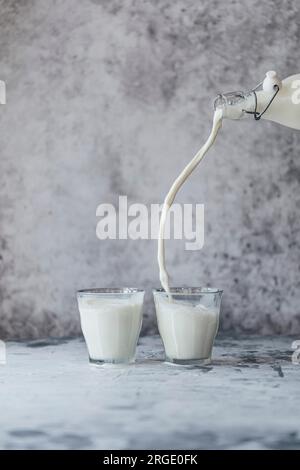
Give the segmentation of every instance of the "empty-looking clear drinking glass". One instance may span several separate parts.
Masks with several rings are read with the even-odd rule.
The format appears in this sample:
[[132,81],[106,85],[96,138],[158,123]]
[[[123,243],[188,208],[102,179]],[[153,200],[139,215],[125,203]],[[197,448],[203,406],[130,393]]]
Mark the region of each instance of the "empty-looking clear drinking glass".
[[170,289],[171,295],[170,299],[163,289],[157,289],[153,291],[155,303],[159,331],[164,345],[166,357],[166,361],[179,364],[185,364],[209,362],[211,357],[214,340],[218,329],[221,300],[223,291],[218,289],[207,288],[179,287]]
[[98,289],[81,290],[77,292],[77,296],[81,322],[81,326],[88,350],[91,363],[127,363],[134,362],[136,347],[142,324],[142,308],[144,295],[144,291],[133,288],[113,288],[111,289],[102,288]]

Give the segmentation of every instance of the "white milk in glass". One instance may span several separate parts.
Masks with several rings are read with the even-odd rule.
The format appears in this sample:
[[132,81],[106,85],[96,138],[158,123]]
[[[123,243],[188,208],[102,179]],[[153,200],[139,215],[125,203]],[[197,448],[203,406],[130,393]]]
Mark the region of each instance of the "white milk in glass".
[[87,345],[90,359],[93,362],[109,362],[113,363],[130,362],[134,361],[136,347],[142,324],[142,314],[143,292],[134,291],[129,293],[100,293],[82,294],[78,293],[78,303],[83,334]]

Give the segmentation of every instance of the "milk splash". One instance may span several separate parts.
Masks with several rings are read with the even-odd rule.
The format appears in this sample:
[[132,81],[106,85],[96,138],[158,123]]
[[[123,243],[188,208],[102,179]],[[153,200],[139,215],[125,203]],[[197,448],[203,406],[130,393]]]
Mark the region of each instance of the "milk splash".
[[203,158],[213,144],[221,127],[223,114],[222,109],[216,109],[213,119],[213,124],[211,132],[206,142],[176,179],[172,185],[164,201],[160,220],[158,240],[158,260],[160,280],[162,286],[168,294],[170,300],[171,298],[169,283],[169,276],[165,264],[165,247],[164,238],[166,221],[168,212],[173,203],[176,196],[179,190]]

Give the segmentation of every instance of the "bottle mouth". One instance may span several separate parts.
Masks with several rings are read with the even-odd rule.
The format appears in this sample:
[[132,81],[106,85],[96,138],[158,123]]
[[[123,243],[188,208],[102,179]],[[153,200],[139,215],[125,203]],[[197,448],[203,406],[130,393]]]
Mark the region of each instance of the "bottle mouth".
[[226,103],[225,100],[224,95],[220,94],[218,94],[214,100],[214,110],[217,110],[218,108],[222,108],[224,107]]

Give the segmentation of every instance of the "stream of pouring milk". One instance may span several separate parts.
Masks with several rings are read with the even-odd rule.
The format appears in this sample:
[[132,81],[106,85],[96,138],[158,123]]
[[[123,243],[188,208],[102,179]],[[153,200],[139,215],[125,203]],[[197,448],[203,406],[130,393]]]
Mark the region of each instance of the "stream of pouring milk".
[[203,158],[213,144],[222,125],[222,109],[216,109],[213,119],[213,124],[211,132],[206,142],[176,179],[172,185],[164,201],[160,220],[158,240],[158,261],[161,285],[168,294],[170,300],[171,298],[169,283],[169,278],[165,264],[165,245],[164,240],[165,226],[168,212],[179,190]]

